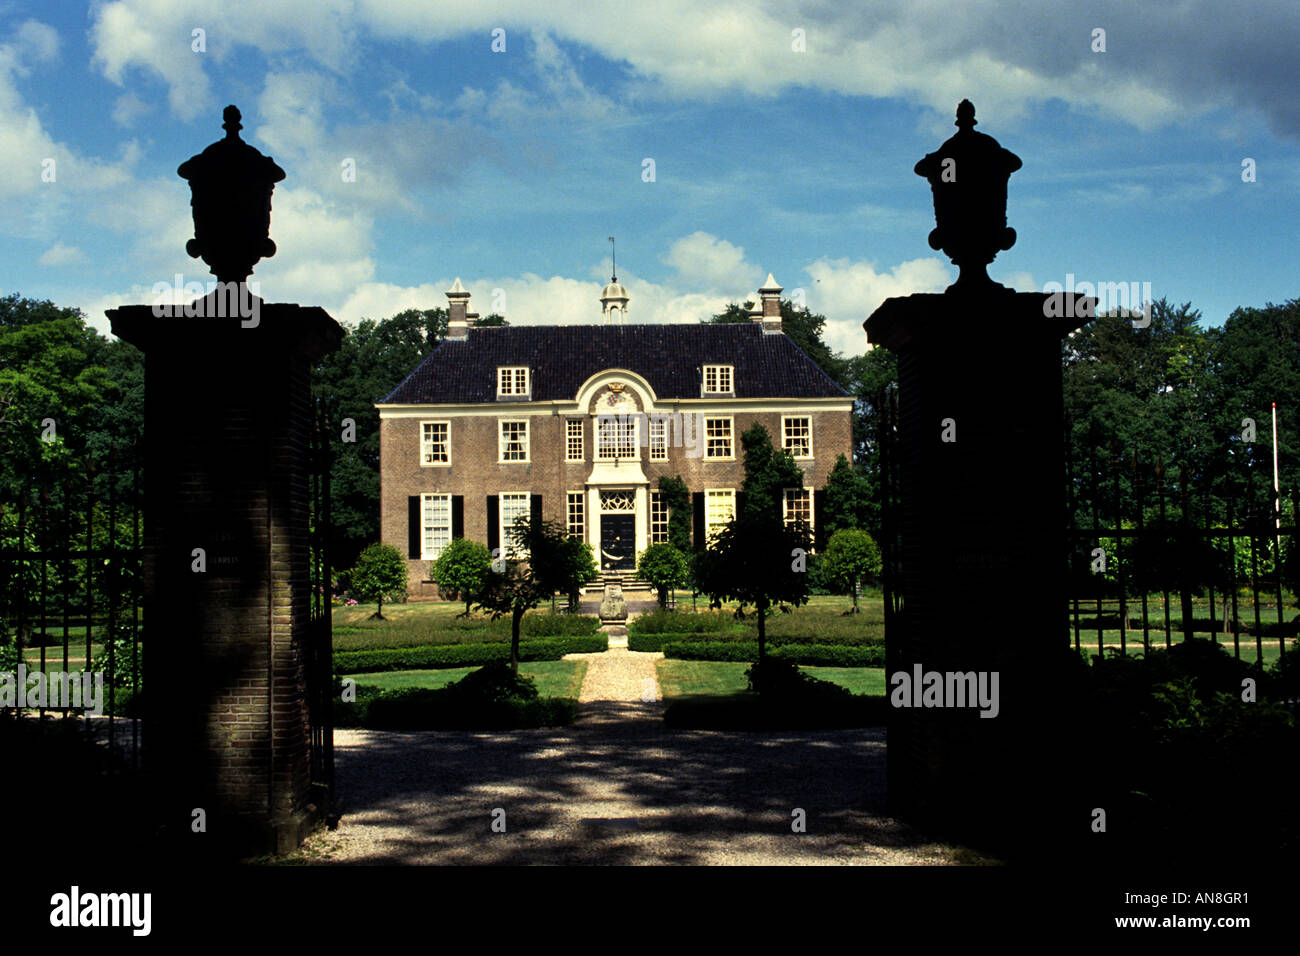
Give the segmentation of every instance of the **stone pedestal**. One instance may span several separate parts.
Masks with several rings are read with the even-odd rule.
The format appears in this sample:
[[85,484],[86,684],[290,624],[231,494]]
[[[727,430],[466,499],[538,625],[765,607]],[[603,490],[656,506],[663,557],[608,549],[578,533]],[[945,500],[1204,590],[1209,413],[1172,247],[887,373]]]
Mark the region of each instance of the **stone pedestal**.
[[869,341],[896,352],[899,364],[901,577],[902,610],[887,635],[887,677],[923,672],[997,674],[996,716],[980,717],[979,707],[891,708],[888,732],[889,794],[894,811],[974,841],[1024,849],[1045,838],[1044,829],[1064,826],[1071,812],[1063,782],[1065,734],[1076,715],[1063,712],[1072,676],[1065,596],[1066,520],[1062,427],[1061,340],[1089,314],[1082,296],[1071,306],[1078,319],[1048,318],[1044,294],[1016,293],[988,283],[976,293],[921,294],[887,300],[865,323]]
[[[108,311],[114,333],[142,349],[146,355],[145,574],[146,759],[169,787],[167,828],[197,850],[233,852],[285,851],[299,844],[320,811],[311,801],[305,662],[309,619],[309,438],[314,424],[308,377],[313,361],[339,345],[344,331],[323,309],[261,302],[256,326],[238,318],[155,317],[150,306],[130,306]],[[193,833],[194,810],[206,811],[206,833]]]
[[599,614],[602,624],[621,624],[627,621],[627,610],[623,592],[622,582],[621,578],[613,578],[607,580],[602,601],[599,608]]

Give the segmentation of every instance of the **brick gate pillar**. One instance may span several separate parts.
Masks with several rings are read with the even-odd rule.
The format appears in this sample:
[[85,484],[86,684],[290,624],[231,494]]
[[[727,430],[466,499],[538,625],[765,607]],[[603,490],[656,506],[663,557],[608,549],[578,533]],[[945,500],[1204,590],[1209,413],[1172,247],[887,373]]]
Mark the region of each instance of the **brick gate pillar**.
[[[892,697],[887,740],[889,798],[894,811],[972,840],[1024,851],[1045,845],[1074,812],[1064,781],[1066,736],[1074,716],[1064,711],[1073,674],[1066,622],[1066,523],[1061,370],[1061,338],[1090,318],[1093,299],[1014,292],[990,281],[984,268],[1016,239],[1005,220],[1006,180],[1021,162],[989,137],[973,133],[974,117],[959,107],[958,134],[916,166],[934,184],[937,227],[930,240],[963,268],[958,281],[943,294],[921,294],[888,299],[865,323],[869,341],[896,352],[899,366],[899,511],[902,551],[897,585],[903,604],[887,636],[887,691]],[[993,700],[989,706],[957,706],[973,672]]]
[[[306,672],[310,610],[309,533],[309,444],[314,424],[309,377],[313,362],[339,346],[344,330],[321,308],[261,302],[243,283],[257,258],[275,252],[265,237],[239,262],[242,220],[200,223],[203,197],[196,182],[194,256],[202,254],[227,286],[186,307],[128,306],[108,311],[114,334],[142,349],[146,360],[145,463],[145,752],[149,768],[164,784],[168,828],[203,852],[282,852],[297,846],[325,808],[312,804]],[[239,192],[259,159],[277,171],[269,159],[238,140],[238,110],[227,108],[228,152],[212,159],[222,188]],[[216,205],[218,215],[254,213],[251,232],[266,236],[271,186],[253,176],[254,191],[265,187],[265,199],[242,203],[230,195]],[[195,810],[202,810],[207,832],[195,833]]]

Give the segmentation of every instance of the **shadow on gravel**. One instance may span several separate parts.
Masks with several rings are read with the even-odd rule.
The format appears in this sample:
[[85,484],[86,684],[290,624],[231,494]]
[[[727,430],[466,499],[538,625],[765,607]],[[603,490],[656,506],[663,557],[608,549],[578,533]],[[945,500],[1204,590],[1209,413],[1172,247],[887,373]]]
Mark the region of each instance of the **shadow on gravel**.
[[[535,864],[699,863],[734,844],[739,853],[761,853],[772,862],[814,862],[853,855],[856,862],[894,862],[900,849],[928,847],[932,841],[885,815],[885,729],[800,732],[732,733],[670,729],[663,724],[659,703],[601,702],[584,706],[583,715],[572,727],[505,732],[340,732],[335,746],[341,834],[359,838],[344,858],[352,863]],[[806,813],[806,834],[792,832],[795,808]],[[492,832],[493,812],[505,811],[506,833]],[[931,850],[906,854],[930,862],[948,862]]]

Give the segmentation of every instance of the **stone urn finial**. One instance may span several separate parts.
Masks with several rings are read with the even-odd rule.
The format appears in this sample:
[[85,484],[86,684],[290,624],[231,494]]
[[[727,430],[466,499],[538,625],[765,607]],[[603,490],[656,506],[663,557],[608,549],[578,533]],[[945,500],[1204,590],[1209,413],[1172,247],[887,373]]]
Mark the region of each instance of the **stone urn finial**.
[[270,158],[240,139],[241,113],[231,104],[223,112],[224,137],[181,165],[177,173],[190,182],[195,236],[185,247],[191,257],[202,258],[220,282],[243,282],[251,274],[256,263],[275,254],[277,246],[268,236],[273,186],[285,178],[285,172]]
[[1000,251],[1010,250],[1016,240],[1015,230],[1008,227],[1006,217],[1007,185],[1010,174],[1022,168],[1022,161],[991,137],[975,131],[975,108],[969,100],[962,100],[957,108],[955,124],[959,130],[935,152],[926,155],[915,167],[915,172],[930,181],[937,227],[928,235],[931,248],[943,251],[960,270],[958,279],[947,291],[961,291],[982,287],[1001,288],[987,276],[987,267]]

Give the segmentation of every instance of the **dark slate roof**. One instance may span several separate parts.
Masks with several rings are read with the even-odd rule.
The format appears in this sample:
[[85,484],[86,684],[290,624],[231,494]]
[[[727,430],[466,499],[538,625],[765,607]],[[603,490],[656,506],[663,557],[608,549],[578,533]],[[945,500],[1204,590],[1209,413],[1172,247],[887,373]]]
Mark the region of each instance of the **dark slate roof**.
[[383,404],[436,404],[495,403],[498,366],[528,366],[532,371],[532,401],[572,400],[586,379],[606,369],[623,368],[645,377],[660,399],[699,398],[702,364],[733,364],[736,398],[788,398],[843,397],[848,395],[784,334],[764,333],[758,323],[678,324],[470,327],[467,341],[445,341],[384,399]]

